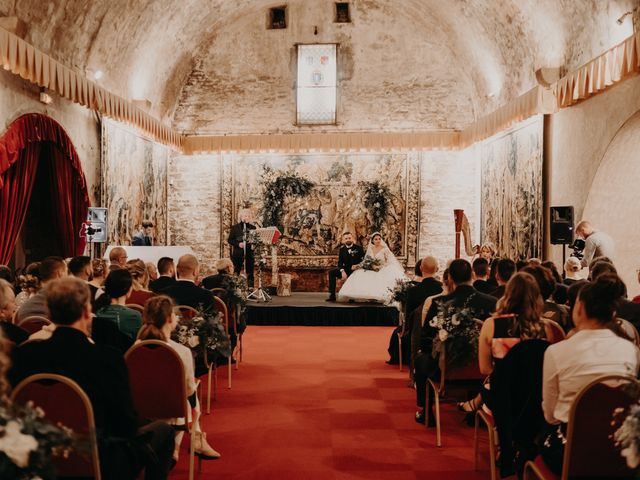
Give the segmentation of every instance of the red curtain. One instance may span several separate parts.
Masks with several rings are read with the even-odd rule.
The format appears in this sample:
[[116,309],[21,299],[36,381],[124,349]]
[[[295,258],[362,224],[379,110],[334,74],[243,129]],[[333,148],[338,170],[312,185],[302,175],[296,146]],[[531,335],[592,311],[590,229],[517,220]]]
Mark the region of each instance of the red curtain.
[[13,253],[18,236],[23,225],[30,199],[36,172],[40,160],[52,162],[51,189],[51,196],[56,232],[65,257],[81,254],[84,249],[84,239],[79,237],[79,232],[90,204],[84,175],[78,155],[70,139],[64,130],[54,119],[38,114],[28,114],[20,117],[10,125],[7,131],[0,139],[0,264],[7,264]]

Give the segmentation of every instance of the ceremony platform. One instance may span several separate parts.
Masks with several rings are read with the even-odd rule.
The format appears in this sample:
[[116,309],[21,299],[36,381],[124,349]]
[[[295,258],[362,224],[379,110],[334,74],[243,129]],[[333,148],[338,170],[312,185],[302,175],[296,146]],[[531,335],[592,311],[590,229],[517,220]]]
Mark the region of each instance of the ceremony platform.
[[398,321],[398,313],[395,308],[375,303],[326,302],[327,293],[295,292],[290,296],[284,297],[273,296],[271,302],[265,303],[248,302],[247,306],[248,310],[247,325],[271,325],[290,326],[294,325],[311,326],[396,326]]

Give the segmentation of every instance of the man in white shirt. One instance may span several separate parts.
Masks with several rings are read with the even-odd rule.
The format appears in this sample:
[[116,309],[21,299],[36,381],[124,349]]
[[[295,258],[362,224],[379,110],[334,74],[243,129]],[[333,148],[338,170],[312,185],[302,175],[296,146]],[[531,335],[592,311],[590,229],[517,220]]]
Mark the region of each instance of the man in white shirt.
[[614,258],[615,248],[614,240],[610,236],[604,232],[596,230],[589,221],[583,220],[576,227],[575,234],[581,237],[585,240],[584,256],[581,261],[582,267],[587,267],[593,258],[604,256],[605,257]]

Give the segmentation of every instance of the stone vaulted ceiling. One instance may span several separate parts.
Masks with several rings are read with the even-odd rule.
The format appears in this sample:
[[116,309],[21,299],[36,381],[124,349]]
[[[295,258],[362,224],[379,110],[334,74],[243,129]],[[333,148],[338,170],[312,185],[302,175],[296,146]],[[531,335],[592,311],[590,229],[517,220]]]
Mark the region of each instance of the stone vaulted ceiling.
[[[0,0],[0,16],[18,16],[26,25],[26,40],[76,69],[90,73],[100,69],[106,73],[100,82],[107,88],[130,99],[148,99],[152,102],[151,112],[185,133],[256,133],[310,131],[295,126],[295,43],[339,43],[339,125],[321,130],[380,131],[459,129],[535,86],[535,70],[543,66],[574,69],[633,33],[630,16],[618,24],[615,20],[638,6],[638,0],[350,0],[352,24],[333,24],[334,1],[324,0],[77,0]],[[268,8],[288,4],[288,29],[266,30]]]

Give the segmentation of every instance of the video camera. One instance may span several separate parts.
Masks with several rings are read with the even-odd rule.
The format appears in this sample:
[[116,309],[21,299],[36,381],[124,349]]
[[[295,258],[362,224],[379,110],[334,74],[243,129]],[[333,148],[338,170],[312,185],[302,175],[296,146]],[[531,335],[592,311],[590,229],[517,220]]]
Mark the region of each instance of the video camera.
[[584,239],[576,238],[572,244],[567,247],[573,251],[570,256],[575,257],[581,260],[584,256],[583,251],[585,247],[585,243]]

